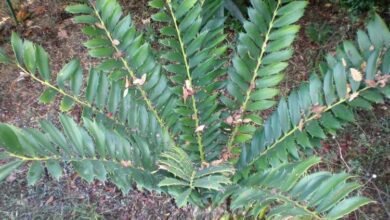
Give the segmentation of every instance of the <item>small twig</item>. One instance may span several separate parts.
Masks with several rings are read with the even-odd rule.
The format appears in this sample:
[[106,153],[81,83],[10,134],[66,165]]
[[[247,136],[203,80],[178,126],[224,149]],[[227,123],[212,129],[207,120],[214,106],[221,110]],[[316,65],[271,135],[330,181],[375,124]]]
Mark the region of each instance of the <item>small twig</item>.
[[376,190],[380,190],[378,192],[384,195],[385,197],[390,198],[390,195],[382,190],[378,188],[379,189],[377,189],[370,187],[366,187],[367,189]]
[[371,218],[364,213],[364,212],[359,209],[358,208],[359,213],[364,215],[364,216],[366,220],[371,220]]
[[356,211],[353,212],[356,220],[358,220],[358,216]]
[[338,141],[336,140],[335,140],[338,146],[339,150],[340,158],[343,162],[346,167],[347,167],[348,172],[351,172],[352,169],[351,169],[345,160],[343,156],[341,147]]
[[369,184],[371,183],[374,188],[377,192],[379,199],[379,201],[383,207],[384,210],[388,217],[390,218],[390,213],[388,209],[386,208],[386,204],[383,200],[381,193],[385,193],[384,192],[380,190],[372,180],[373,179],[377,178],[377,177],[374,173],[369,179],[368,177],[366,182],[365,182],[360,190],[360,191],[364,191],[369,188],[371,189],[373,188],[368,187],[368,183]]
[[382,205],[385,212],[389,218],[390,220],[390,213],[388,209],[386,208],[386,204],[383,200],[381,194],[381,190],[377,187],[375,183],[371,181],[371,183],[377,192],[378,197],[380,202],[381,202],[381,206]]

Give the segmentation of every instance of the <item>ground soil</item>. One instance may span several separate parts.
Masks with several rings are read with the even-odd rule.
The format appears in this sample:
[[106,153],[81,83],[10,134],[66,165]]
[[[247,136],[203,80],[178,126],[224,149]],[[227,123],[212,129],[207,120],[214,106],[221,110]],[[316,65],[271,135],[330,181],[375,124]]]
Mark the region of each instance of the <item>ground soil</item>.
[[[164,195],[133,190],[127,195],[123,195],[112,184],[93,183],[91,187],[68,169],[64,178],[57,182],[47,176],[34,187],[27,186],[25,178],[26,169],[22,169],[8,178],[5,182],[0,184],[0,219],[58,219],[81,218],[136,219],[190,219],[194,211],[192,208],[180,209],[176,207],[172,199]],[[386,210],[390,210],[390,172],[388,168],[390,164],[390,118],[389,103],[376,105],[372,112],[358,112],[357,123],[349,126],[336,138],[323,143],[324,147],[316,153],[324,156],[324,166],[333,171],[345,170],[362,177],[358,180],[365,186],[358,192],[377,201],[377,203],[366,207],[350,215],[347,219],[390,219]],[[10,52],[8,41],[11,32],[16,31],[24,37],[42,45],[50,54],[52,70],[56,72],[73,57],[79,57],[85,68],[94,64],[95,60],[88,57],[86,49],[79,43],[87,39],[80,32],[80,25],[73,24],[70,16],[63,11],[69,1],[38,0],[33,3],[18,7],[17,11],[24,11],[26,15],[17,27],[10,18],[0,27],[0,46]],[[333,51],[338,43],[345,39],[354,37],[355,30],[362,27],[364,19],[358,19],[352,22],[345,12],[332,4],[312,2],[301,22],[302,28],[294,47],[295,53],[286,72],[286,78],[282,85],[284,94],[306,79],[316,67],[326,52]],[[43,90],[42,86],[27,79],[16,81],[20,74],[14,67],[0,64],[0,122],[5,122],[21,127],[37,127],[37,122],[42,119],[56,120],[58,113],[58,101],[50,105],[39,104],[37,98]],[[152,12],[146,5],[146,0],[122,0],[125,10],[131,12],[137,27],[147,33],[155,31],[148,18]],[[316,42],[309,38],[305,31],[307,27],[326,23],[332,30],[325,42]],[[8,16],[4,3],[0,3],[0,21]],[[80,111],[76,108],[71,114],[77,116]],[[377,178],[372,178],[374,173]]]

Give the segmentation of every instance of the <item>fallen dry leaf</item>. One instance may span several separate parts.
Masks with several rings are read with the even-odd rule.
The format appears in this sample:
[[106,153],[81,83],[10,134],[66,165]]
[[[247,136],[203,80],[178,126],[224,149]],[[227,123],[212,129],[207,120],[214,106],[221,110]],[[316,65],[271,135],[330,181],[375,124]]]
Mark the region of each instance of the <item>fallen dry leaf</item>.
[[250,87],[251,91],[252,90],[256,88],[256,86],[255,82],[251,82]]
[[100,29],[104,29],[104,25],[101,23],[97,22],[96,21],[95,26]]
[[185,82],[185,86],[183,88],[183,98],[184,102],[186,101],[188,97],[194,95],[194,91],[189,80],[186,80]]
[[347,92],[346,96],[348,97],[350,93],[352,90],[351,85],[349,84],[347,84],[346,89],[347,87]]
[[24,72],[19,72],[19,74],[18,78],[14,81],[18,82],[24,80],[28,75],[29,77],[29,74]]
[[312,105],[311,111],[316,114],[320,114],[324,112],[327,107],[325,106],[318,105],[314,105],[313,107]]
[[365,84],[366,82],[367,86],[372,87],[376,87],[376,82],[373,80],[365,80]]
[[242,119],[238,119],[234,121],[234,124],[239,124],[243,122],[243,120]]
[[252,120],[248,118],[245,119],[241,121],[244,123],[248,123],[252,122]]
[[105,185],[104,191],[108,192],[113,193],[117,190],[116,189],[115,187],[110,187],[107,185]]
[[304,121],[305,123],[304,119],[301,119],[299,122],[298,127],[299,131],[303,131],[304,125]]
[[221,155],[221,159],[224,161],[228,161],[232,156],[232,154],[228,148],[224,148]]
[[126,75],[125,82],[125,88],[129,88],[131,85],[131,83],[127,76]]
[[126,167],[131,167],[132,164],[131,161],[126,161],[122,160],[121,163],[122,166],[128,168]]
[[148,19],[142,19],[142,24],[145,24],[143,25],[148,24],[150,23],[150,18],[146,18]]
[[379,72],[375,77],[376,80],[378,85],[380,86],[378,87],[384,88],[387,84],[390,79],[390,75],[389,74],[381,75]]
[[234,120],[240,119],[242,115],[240,112],[237,112],[236,114],[235,112],[233,116]]
[[26,9],[21,9],[21,11],[20,9],[16,15],[17,20],[20,22],[22,22],[26,20],[29,16],[30,15]]
[[207,162],[203,161],[201,164],[201,167],[203,168],[207,168],[211,165]]
[[359,96],[359,92],[355,92],[351,94],[349,98],[349,102],[350,102]]
[[217,166],[223,163],[225,161],[222,159],[217,159],[219,160],[215,160],[211,162],[211,166]]
[[345,68],[347,65],[346,61],[343,57],[341,60],[342,60],[342,63]]
[[196,128],[195,132],[202,132],[204,130],[205,126],[206,125],[200,125]]
[[[22,32],[23,37],[27,37],[26,38],[30,36],[34,33],[34,29],[30,28],[28,29],[23,33]],[[26,22],[26,24],[28,23],[30,22]],[[31,25],[26,25],[29,26]]]
[[34,15],[36,16],[40,16],[45,14],[46,10],[47,9],[43,6],[41,6],[37,7],[34,11]]
[[146,74],[143,74],[141,78],[140,79],[136,78],[133,80],[133,84],[135,85],[139,85],[140,86],[144,85],[144,84],[146,80]]
[[225,122],[230,125],[233,123],[233,117],[232,116],[228,116],[230,117],[226,118]]
[[123,97],[126,97],[128,93],[129,89],[127,88],[126,88],[123,93]]
[[[33,21],[31,20],[29,20],[25,22],[26,24],[26,26],[31,27],[33,25]],[[30,35],[29,33],[28,35]]]
[[108,112],[107,114],[106,112],[106,116],[109,118],[112,118],[113,117],[113,113],[112,112]]
[[119,40],[115,39],[112,41],[112,43],[114,46],[118,46],[120,44]]
[[54,197],[52,196],[50,196],[49,199],[46,200],[45,205],[47,205],[53,202],[54,201]]
[[113,57],[116,59],[122,58],[123,57],[123,53],[120,51],[118,51],[114,53]]
[[366,70],[367,63],[365,62],[363,62],[360,66],[363,72],[367,71]]
[[188,91],[184,86],[183,89],[183,95],[182,96],[185,103],[189,95]]
[[232,124],[239,124],[243,122],[241,111],[242,113],[241,109],[240,111],[233,114],[233,120]]
[[189,80],[185,80],[185,88],[189,90],[193,90],[191,84]]
[[350,68],[351,75],[353,80],[354,80],[358,82],[362,81],[363,77],[360,71],[354,68]]
[[326,106],[318,105],[313,105],[311,108],[311,110],[314,114],[314,118],[316,119],[320,119],[322,115],[323,111],[324,113],[327,107]]
[[61,39],[65,39],[69,38],[69,36],[66,30],[62,29],[59,29],[58,34],[57,32],[57,36]]

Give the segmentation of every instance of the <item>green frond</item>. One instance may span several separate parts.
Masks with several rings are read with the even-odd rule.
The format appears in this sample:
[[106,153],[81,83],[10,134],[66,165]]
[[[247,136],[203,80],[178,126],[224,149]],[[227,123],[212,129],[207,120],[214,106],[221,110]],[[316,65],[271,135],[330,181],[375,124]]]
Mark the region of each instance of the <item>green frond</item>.
[[347,173],[334,174],[324,171],[310,173],[319,162],[319,158],[308,158],[306,154],[315,150],[328,135],[334,136],[347,123],[355,121],[354,110],[360,108],[370,110],[374,103],[383,103],[390,95],[390,30],[377,14],[368,22],[367,31],[359,30],[356,41],[346,41],[340,44],[335,53],[326,56],[326,61],[320,67],[320,74],[313,73],[307,82],[303,83],[286,97],[281,97],[278,105],[265,121],[262,117],[262,112],[273,107],[280,92],[278,85],[284,76],[283,72],[293,52],[291,45],[300,27],[295,24],[303,14],[308,1],[274,0],[251,0],[252,6],[248,11],[249,19],[243,22],[244,32],[238,35],[236,50],[232,54],[230,63],[225,40],[224,0],[151,0],[148,4],[158,12],[152,16],[153,21],[161,22],[159,51],[155,51],[137,30],[130,15],[125,16],[117,0],[91,0],[65,8],[67,12],[75,14],[74,22],[84,24],[82,31],[89,39],[83,43],[92,59],[98,62],[97,66],[89,67],[87,74],[78,59],[71,59],[57,74],[51,70],[49,54],[41,47],[12,33],[11,44],[15,56],[12,60],[0,48],[0,63],[11,63],[18,67],[22,77],[28,77],[46,87],[38,101],[45,104],[61,99],[59,109],[67,114],[77,106],[83,111],[79,121],[60,114],[58,127],[49,121],[40,121],[40,129],[20,128],[0,122],[0,182],[21,166],[28,166],[27,181],[30,186],[36,184],[46,172],[57,181],[64,175],[63,165],[71,165],[73,171],[86,181],[110,181],[126,194],[134,183],[141,188],[167,193],[174,197],[177,205],[181,207],[189,203],[200,208],[221,206],[225,202],[232,211],[253,218],[285,219],[293,217],[312,219],[338,219],[372,201],[355,193],[361,186]]
[[[131,90],[125,87],[126,81],[122,79],[114,79],[103,71],[99,71],[91,67],[87,76],[86,90],[85,94],[81,93],[81,89],[83,85],[83,70],[79,60],[74,59],[64,65],[57,75],[54,83],[53,77],[49,64],[49,58],[47,52],[40,46],[33,44],[29,41],[20,39],[18,35],[14,33],[11,42],[17,57],[22,57],[17,54],[24,53],[23,58],[17,60],[19,69],[36,81],[40,83],[46,88],[39,98],[40,102],[46,104],[53,102],[57,96],[61,96],[60,110],[64,112],[68,112],[78,105],[82,108],[84,117],[93,118],[118,131],[126,134],[135,133],[140,136],[147,137],[148,143],[156,147],[153,151],[157,153],[170,146],[171,142],[169,135],[162,129],[153,113],[148,111],[147,107],[141,100],[137,100],[139,93],[135,90]],[[17,48],[28,48],[18,51]]]
[[[235,120],[232,133],[228,143],[228,148],[231,150],[235,143],[246,142],[251,139],[254,130],[258,125],[262,123],[258,116],[262,111],[273,107],[277,102],[273,99],[279,94],[279,90],[275,88],[283,78],[283,71],[288,65],[286,61],[292,56],[293,51],[291,46],[296,34],[299,30],[299,26],[294,24],[303,15],[307,2],[305,1],[293,1],[271,0],[258,1],[252,0],[252,8],[248,9],[249,20],[244,22],[244,26],[245,32],[239,34],[237,48],[232,60],[232,66],[228,72],[229,77],[226,84],[226,89],[230,97],[223,97],[222,100],[227,107],[231,109],[232,113],[238,115]],[[244,125],[252,127],[244,132],[239,130],[243,120],[249,120],[254,122]]]
[[2,180],[18,167],[23,164],[29,164],[30,166],[27,178],[31,186],[43,177],[43,168],[46,167],[48,171],[54,179],[58,180],[63,174],[61,164],[66,163],[70,163],[81,177],[89,183],[96,179],[104,182],[109,180],[116,184],[124,193],[128,192],[133,181],[139,186],[151,190],[156,189],[156,176],[151,175],[151,171],[155,169],[154,162],[157,156],[152,153],[150,148],[142,138],[133,135],[131,138],[126,138],[119,133],[106,128],[100,123],[84,118],[83,121],[83,126],[79,126],[74,120],[67,116],[61,114],[60,121],[62,126],[61,130],[57,128],[51,123],[47,121],[42,121],[41,124],[42,131],[31,129],[20,129],[10,125],[4,124],[0,124],[0,144],[6,151],[2,159],[8,159],[11,161],[0,167],[0,180]]
[[[307,170],[320,162],[319,158],[310,158],[301,162],[284,164],[280,166],[250,176],[239,185],[233,185],[230,190],[225,191],[232,197],[231,208],[234,210],[247,210],[247,216],[257,216],[266,209],[266,217],[272,219],[282,219],[290,216],[299,217],[307,217],[313,219],[338,219],[366,204],[372,202],[369,198],[358,196],[349,197],[350,193],[362,187],[358,183],[349,181],[351,176],[345,173],[333,174],[326,172],[318,172],[311,174],[306,174]],[[219,197],[221,198],[226,197],[226,194]]]
[[[216,90],[222,87],[222,83],[216,79],[224,73],[223,64],[226,62],[219,57],[226,51],[226,47],[221,45],[225,38],[223,31],[224,18],[216,17],[209,17],[203,20],[202,8],[203,4],[202,1],[188,0],[182,1],[151,1],[149,5],[160,10],[158,13],[151,17],[156,21],[163,22],[164,26],[160,31],[161,35],[165,38],[159,41],[165,49],[161,54],[161,57],[165,63],[164,69],[172,75],[171,79],[176,86],[175,91],[182,98],[178,107],[175,111],[180,115],[180,139],[186,150],[199,157],[201,161],[211,160],[220,157],[216,152],[216,147],[222,148],[220,141],[222,135],[219,128],[221,123],[218,121],[220,113],[218,110]],[[208,12],[214,12],[219,6],[218,4],[207,4]]]
[[[101,64],[96,67],[97,71],[105,72],[110,81],[117,81],[119,85],[116,90],[122,92],[120,96],[123,94],[128,94],[138,100],[143,100],[136,103],[146,106],[137,111],[143,111],[147,110],[148,114],[143,120],[144,122],[150,120],[149,126],[155,127],[155,120],[162,131],[158,136],[167,136],[169,140],[169,145],[175,145],[174,140],[175,135],[172,128],[177,120],[177,116],[174,112],[174,109],[177,104],[177,99],[173,93],[166,76],[162,74],[162,70],[161,65],[157,63],[150,45],[144,41],[142,34],[138,33],[131,19],[130,15],[123,16],[122,8],[116,0],[106,0],[93,2],[91,0],[88,5],[84,4],[69,6],[66,10],[71,13],[76,14],[81,14],[73,18],[76,23],[83,23],[87,25],[81,30],[90,38],[84,45],[88,50],[91,57],[101,59]],[[120,101],[120,97],[116,93],[112,96],[114,101]],[[126,89],[126,78],[131,85]]]
[[23,161],[18,160],[14,160],[10,162],[1,166],[0,167],[0,181],[2,181],[8,176],[16,169],[22,165],[23,163]]
[[197,197],[197,193],[203,194],[215,191],[219,191],[223,190],[225,186],[231,184],[230,175],[234,174],[234,168],[228,164],[214,165],[204,168],[195,168],[195,167],[190,158],[185,151],[179,148],[173,148],[168,151],[162,153],[159,162],[159,169],[172,175],[172,177],[165,177],[158,185],[161,187],[168,187],[168,191],[174,191],[173,195],[176,199],[176,202],[179,207],[186,205],[188,201],[196,205],[196,202],[190,196]]
[[[359,50],[352,41],[345,41],[337,51],[335,57],[328,55],[327,59],[328,65],[323,77],[313,74],[307,82],[302,83],[298,89],[292,92],[287,99],[281,99],[278,107],[260,129],[256,131],[250,145],[245,146],[238,163],[239,168],[244,168],[250,165],[255,165],[259,169],[264,169],[269,165],[276,166],[288,160],[290,154],[295,159],[299,159],[301,151],[319,147],[320,141],[326,138],[327,134],[335,135],[337,130],[341,129],[345,123],[355,121],[353,108],[371,109],[373,103],[383,103],[389,86],[385,79],[390,72],[389,66],[390,58],[389,54],[390,40],[390,34],[387,27],[382,25],[383,21],[377,16],[367,27],[380,26],[382,31],[368,28],[369,36],[375,36],[377,42],[371,41],[365,42],[366,46],[361,45]],[[358,31],[358,42],[366,41],[369,37],[362,31]]]
[[202,22],[205,23],[206,23],[211,20],[215,19],[219,17],[224,17],[224,13],[223,13],[225,2],[225,0],[203,0],[201,1],[202,11]]

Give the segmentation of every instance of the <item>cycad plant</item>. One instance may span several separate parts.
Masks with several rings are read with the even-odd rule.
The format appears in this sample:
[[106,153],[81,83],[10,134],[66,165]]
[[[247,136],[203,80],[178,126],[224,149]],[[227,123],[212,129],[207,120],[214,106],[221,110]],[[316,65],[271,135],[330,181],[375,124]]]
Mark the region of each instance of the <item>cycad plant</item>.
[[[81,31],[90,38],[84,44],[91,56],[101,61],[99,65],[89,67],[88,71],[83,70],[78,58],[71,60],[57,73],[51,73],[48,53],[41,47],[14,34],[10,37],[15,59],[9,58],[3,53],[0,57],[1,62],[15,64],[23,75],[47,87],[38,100],[42,103],[50,103],[57,97],[61,97],[59,126],[47,121],[41,121],[41,129],[18,128],[7,124],[0,124],[0,145],[5,148],[1,154],[0,181],[23,164],[29,166],[27,178],[29,184],[35,184],[46,170],[55,179],[61,179],[63,164],[70,164],[79,175],[88,182],[95,180],[112,182],[126,194],[134,183],[138,188],[171,194],[179,207],[191,204],[201,208],[216,207],[226,203],[229,211],[250,217],[285,218],[300,216],[310,219],[337,219],[372,201],[354,192],[361,187],[348,173],[332,173],[315,169],[321,158],[312,156],[314,151],[328,135],[335,135],[346,123],[354,121],[354,108],[371,109],[373,103],[382,102],[390,96],[389,76],[390,70],[390,31],[378,14],[367,23],[367,32],[359,29],[356,41],[344,41],[332,55],[328,55],[319,73],[313,73],[308,81],[303,83],[286,97],[281,96],[278,87],[293,51],[291,45],[299,29],[296,23],[304,12],[307,1],[269,0],[252,0],[248,11],[249,19],[243,23],[244,32],[238,34],[237,43],[232,53],[228,53],[224,28],[225,19],[217,13],[223,5],[223,0],[152,0],[148,4],[157,11],[151,18],[156,22],[161,22],[158,49],[153,48],[136,29],[130,16],[124,16],[117,0],[98,0],[67,7],[67,12],[75,14],[74,22],[85,24]],[[66,114],[76,105],[82,108],[82,119],[74,119]]]

